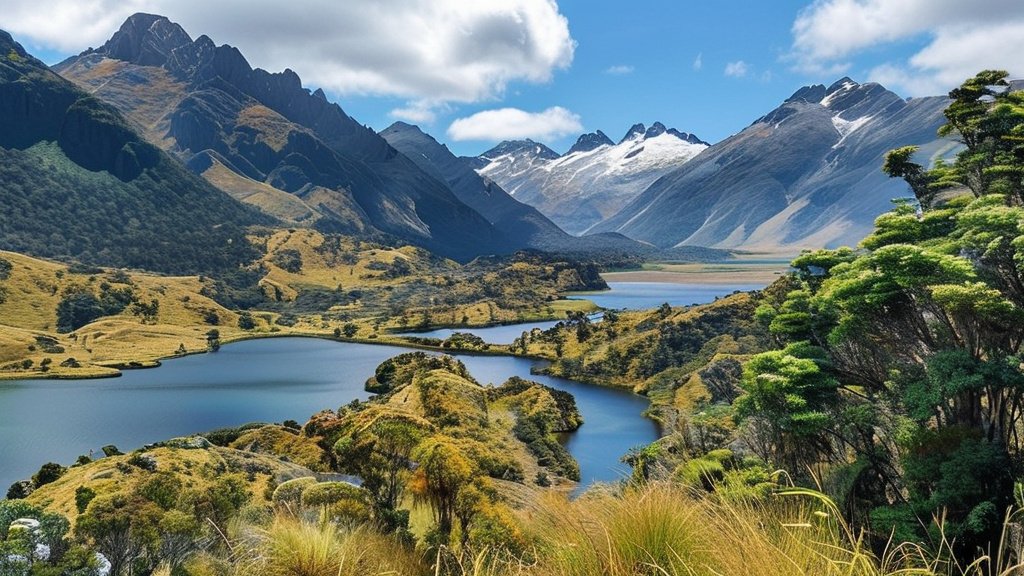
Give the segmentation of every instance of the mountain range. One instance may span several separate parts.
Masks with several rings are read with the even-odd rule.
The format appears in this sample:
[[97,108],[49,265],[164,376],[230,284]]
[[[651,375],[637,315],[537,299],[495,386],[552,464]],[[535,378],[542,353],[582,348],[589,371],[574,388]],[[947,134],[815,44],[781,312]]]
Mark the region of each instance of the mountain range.
[[880,172],[887,150],[906,145],[920,145],[919,160],[924,165],[957,149],[955,142],[936,136],[948,100],[945,96],[905,100],[877,83],[860,84],[846,77],[829,86],[815,85],[801,88],[779,107],[752,123],[749,127],[700,153],[695,158],[657,180],[617,213],[593,227],[592,231],[615,232],[665,248],[689,245],[792,253],[802,248],[854,245],[870,231],[876,217],[890,208],[892,198],[910,195],[904,182]]
[[447,184],[459,199],[480,213],[499,230],[529,247],[543,250],[566,253],[603,252],[645,252],[651,249],[616,233],[595,234],[576,237],[565,232],[537,209],[514,198],[496,183],[476,172],[467,162],[451,153],[448,148],[418,127],[401,122],[397,122],[380,133],[389,143],[428,173]]
[[[908,195],[904,184],[880,172],[886,150],[917,144],[922,165],[951,154],[958,144],[936,137],[947,97],[904,99],[877,84],[841,79],[830,86],[808,85],[742,131],[714,145],[660,123],[635,125],[616,143],[600,130],[582,135],[563,155],[533,140],[505,141],[477,157],[459,158],[421,128],[398,122],[378,134],[346,114],[320,90],[309,91],[291,69],[276,74],[252,68],[237,49],[201,36],[196,39],[162,15],[135,14],[101,47],[88,50],[48,69],[4,33],[0,63],[0,152],[5,160],[0,188],[5,205],[0,247],[35,254],[170,271],[236,266],[246,255],[245,228],[254,224],[308,227],[394,243],[410,243],[459,260],[529,248],[559,252],[613,251],[634,254],[697,247],[792,252],[802,248],[857,243],[894,197]],[[159,263],[184,238],[186,258],[180,266]]]
[[55,66],[54,70],[120,110],[151,141],[236,198],[252,204],[288,224],[311,225],[323,231],[382,237],[420,245],[443,255],[465,260],[481,254],[508,252],[522,245],[501,232],[477,212],[457,199],[447,185],[426,172],[373,131],[351,118],[337,104],[329,102],[321,89],[311,93],[292,70],[274,73],[252,68],[236,47],[215,44],[207,35],[193,40],[185,30],[161,15],[135,14],[101,47],[84,52]]
[[657,179],[682,165],[709,146],[693,134],[683,133],[655,121],[649,128],[637,123],[616,144],[601,131],[581,135],[565,154],[560,155],[544,145],[531,140],[505,141],[476,158],[467,160],[481,175],[496,182],[521,202],[534,206],[569,233],[580,234],[617,212]]

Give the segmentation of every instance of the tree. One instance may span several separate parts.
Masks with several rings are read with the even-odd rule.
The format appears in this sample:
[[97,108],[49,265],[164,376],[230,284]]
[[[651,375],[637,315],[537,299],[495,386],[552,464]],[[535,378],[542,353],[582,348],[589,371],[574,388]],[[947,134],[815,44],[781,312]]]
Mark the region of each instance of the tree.
[[[1011,480],[1020,475],[1024,445],[1019,433],[1024,425],[1024,372],[1021,368],[1024,313],[1024,92],[1005,90],[1005,71],[984,71],[951,92],[942,135],[957,135],[965,146],[952,163],[926,168],[913,162],[914,147],[897,148],[888,155],[883,169],[891,176],[905,178],[921,205],[920,211],[904,201],[876,220],[876,230],[861,243],[861,250],[831,250],[805,254],[793,262],[799,287],[789,293],[784,304],[758,311],[783,349],[755,356],[746,366],[743,395],[738,402],[739,416],[766,429],[771,452],[799,453],[788,465],[831,460],[850,492],[878,507],[871,515],[876,533],[887,533],[895,526],[900,536],[917,539],[932,516],[945,512],[945,534],[956,538],[956,551],[965,554],[992,541],[1010,498]],[[794,353],[794,345],[815,354]]]
[[157,532],[159,539],[159,555],[168,564],[171,574],[177,574],[178,569],[187,561],[190,556],[202,548],[203,544],[201,525],[192,515],[178,510],[170,510],[164,514],[157,525]]
[[221,345],[220,340],[220,335],[219,330],[215,329],[211,329],[205,334],[207,342],[207,349],[211,352],[217,352],[220,348]]
[[451,533],[455,516],[457,500],[460,492],[471,481],[473,470],[472,465],[449,439],[436,436],[426,440],[415,452],[415,459],[419,463],[411,481],[412,491],[417,500],[427,502],[433,511],[437,522],[438,533],[447,540]]
[[358,326],[353,323],[349,322],[349,323],[344,324],[342,331],[346,338],[351,338],[355,336],[358,331]]
[[158,507],[147,500],[122,494],[109,494],[95,497],[84,513],[77,519],[75,530],[77,535],[89,542],[111,562],[111,574],[118,575],[123,574],[130,564],[136,561],[147,563],[147,558],[152,558],[155,554],[159,539],[157,528],[162,515]]
[[343,438],[336,443],[335,450],[340,460],[349,471],[360,476],[364,486],[371,494],[377,507],[386,510],[395,510],[400,503],[404,494],[407,481],[411,473],[412,453],[425,434],[416,424],[401,420],[378,419],[366,429],[352,436]]

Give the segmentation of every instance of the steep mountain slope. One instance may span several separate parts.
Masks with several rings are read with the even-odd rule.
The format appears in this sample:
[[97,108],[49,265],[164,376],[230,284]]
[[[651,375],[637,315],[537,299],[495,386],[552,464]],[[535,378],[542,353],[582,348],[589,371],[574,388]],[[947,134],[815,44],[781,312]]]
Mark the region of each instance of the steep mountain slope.
[[642,124],[634,125],[616,145],[601,131],[582,135],[571,149],[561,156],[542,144],[528,140],[504,142],[469,162],[480,174],[496,182],[521,202],[534,206],[568,232],[578,234],[585,232],[593,225],[616,212],[661,176],[680,166],[709,146],[694,135],[667,128],[657,122],[648,129]]
[[235,268],[257,255],[245,237],[245,226],[272,221],[239,203],[190,172],[137,134],[117,111],[50,71],[44,64],[31,56],[5,32],[0,31],[0,207],[0,249],[100,264],[175,273],[198,273]]
[[464,259],[483,254],[508,251],[514,247],[480,215],[457,199],[445,184],[427,174],[371,130],[347,116],[338,105],[328,102],[323,91],[309,92],[291,69],[277,74],[251,68],[237,48],[217,45],[204,35],[194,41],[181,27],[162,16],[138,14],[131,16],[104,46],[61,62],[55,69],[102,99],[109,101],[140,127],[148,138],[230,193],[294,224],[313,224],[321,230],[390,237],[413,243],[452,257]]
[[614,216],[596,226],[594,230],[618,232],[665,247],[685,245],[789,251],[801,248],[854,244],[870,231],[875,217],[891,207],[890,199],[908,195],[904,182],[889,178],[880,171],[886,151],[902,145],[920,145],[922,161],[950,152],[954,144],[935,135],[943,120],[942,112],[948,101],[944,96],[905,100],[875,83],[859,84],[845,77],[829,87],[821,85],[803,87],[779,107],[739,133],[715,145],[689,163],[660,179]]

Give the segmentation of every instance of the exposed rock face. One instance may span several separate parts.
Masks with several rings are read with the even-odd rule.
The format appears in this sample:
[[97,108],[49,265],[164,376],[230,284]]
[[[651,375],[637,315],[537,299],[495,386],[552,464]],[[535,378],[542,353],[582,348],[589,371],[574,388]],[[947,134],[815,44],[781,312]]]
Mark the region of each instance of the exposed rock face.
[[665,248],[685,245],[793,252],[801,248],[854,244],[870,231],[877,216],[891,207],[890,199],[908,195],[905,184],[880,172],[886,151],[905,145],[921,145],[921,162],[952,151],[956,144],[936,137],[936,129],[944,122],[942,112],[948,101],[944,96],[905,100],[876,83],[859,84],[845,77],[830,86],[817,85],[801,88],[780,106],[739,133],[714,146],[656,182],[616,214],[593,228],[600,231],[615,231]]
[[496,182],[521,202],[534,206],[568,232],[579,234],[587,232],[591,226],[612,215],[658,178],[683,164],[707,147],[707,143],[692,135],[668,128],[657,122],[648,128],[642,124],[633,125],[617,145],[601,131],[582,135],[565,155],[559,155],[546,146],[529,140],[504,142],[475,159],[467,159],[466,163],[485,177]]
[[[149,138],[193,167],[225,168],[237,175],[225,189],[239,197],[249,198],[263,184],[293,195],[306,204],[319,229],[391,238],[413,243],[455,258],[466,259],[482,254],[506,252],[523,245],[501,234],[484,217],[458,199],[445,183],[425,172],[374,132],[347,116],[337,104],[329,103],[322,91],[311,93],[292,70],[274,73],[252,68],[236,47],[218,46],[205,35],[194,40],[179,26],[162,16],[139,14],[130,17],[105,45],[59,64],[58,72],[115,105],[145,131]],[[275,206],[259,206],[273,213]],[[219,182],[226,186],[222,172]],[[130,169],[130,157],[124,163]]]

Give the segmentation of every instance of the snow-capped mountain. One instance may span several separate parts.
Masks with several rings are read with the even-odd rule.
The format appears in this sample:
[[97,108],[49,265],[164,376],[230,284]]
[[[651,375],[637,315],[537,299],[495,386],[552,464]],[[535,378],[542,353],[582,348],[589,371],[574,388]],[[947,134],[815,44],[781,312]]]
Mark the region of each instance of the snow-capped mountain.
[[955,142],[937,137],[936,131],[944,122],[943,111],[949,101],[945,96],[905,100],[877,83],[860,84],[846,77],[829,86],[815,85],[801,88],[780,106],[739,133],[715,145],[690,162],[661,178],[614,216],[593,227],[592,231],[615,232],[665,248],[685,245],[790,252],[806,247],[854,245],[871,230],[875,217],[891,208],[891,198],[909,195],[903,180],[888,178],[881,170],[886,151],[905,145],[920,145],[919,161],[926,164],[955,150]]
[[679,167],[708,147],[707,143],[693,135],[674,130],[657,122],[648,128],[641,124],[635,124],[617,144],[600,131],[582,135],[565,155],[559,155],[545,145],[529,140],[504,142],[469,162],[483,176],[494,181],[520,201],[535,207],[568,232],[578,234],[585,232],[593,225],[614,214],[661,176]]

